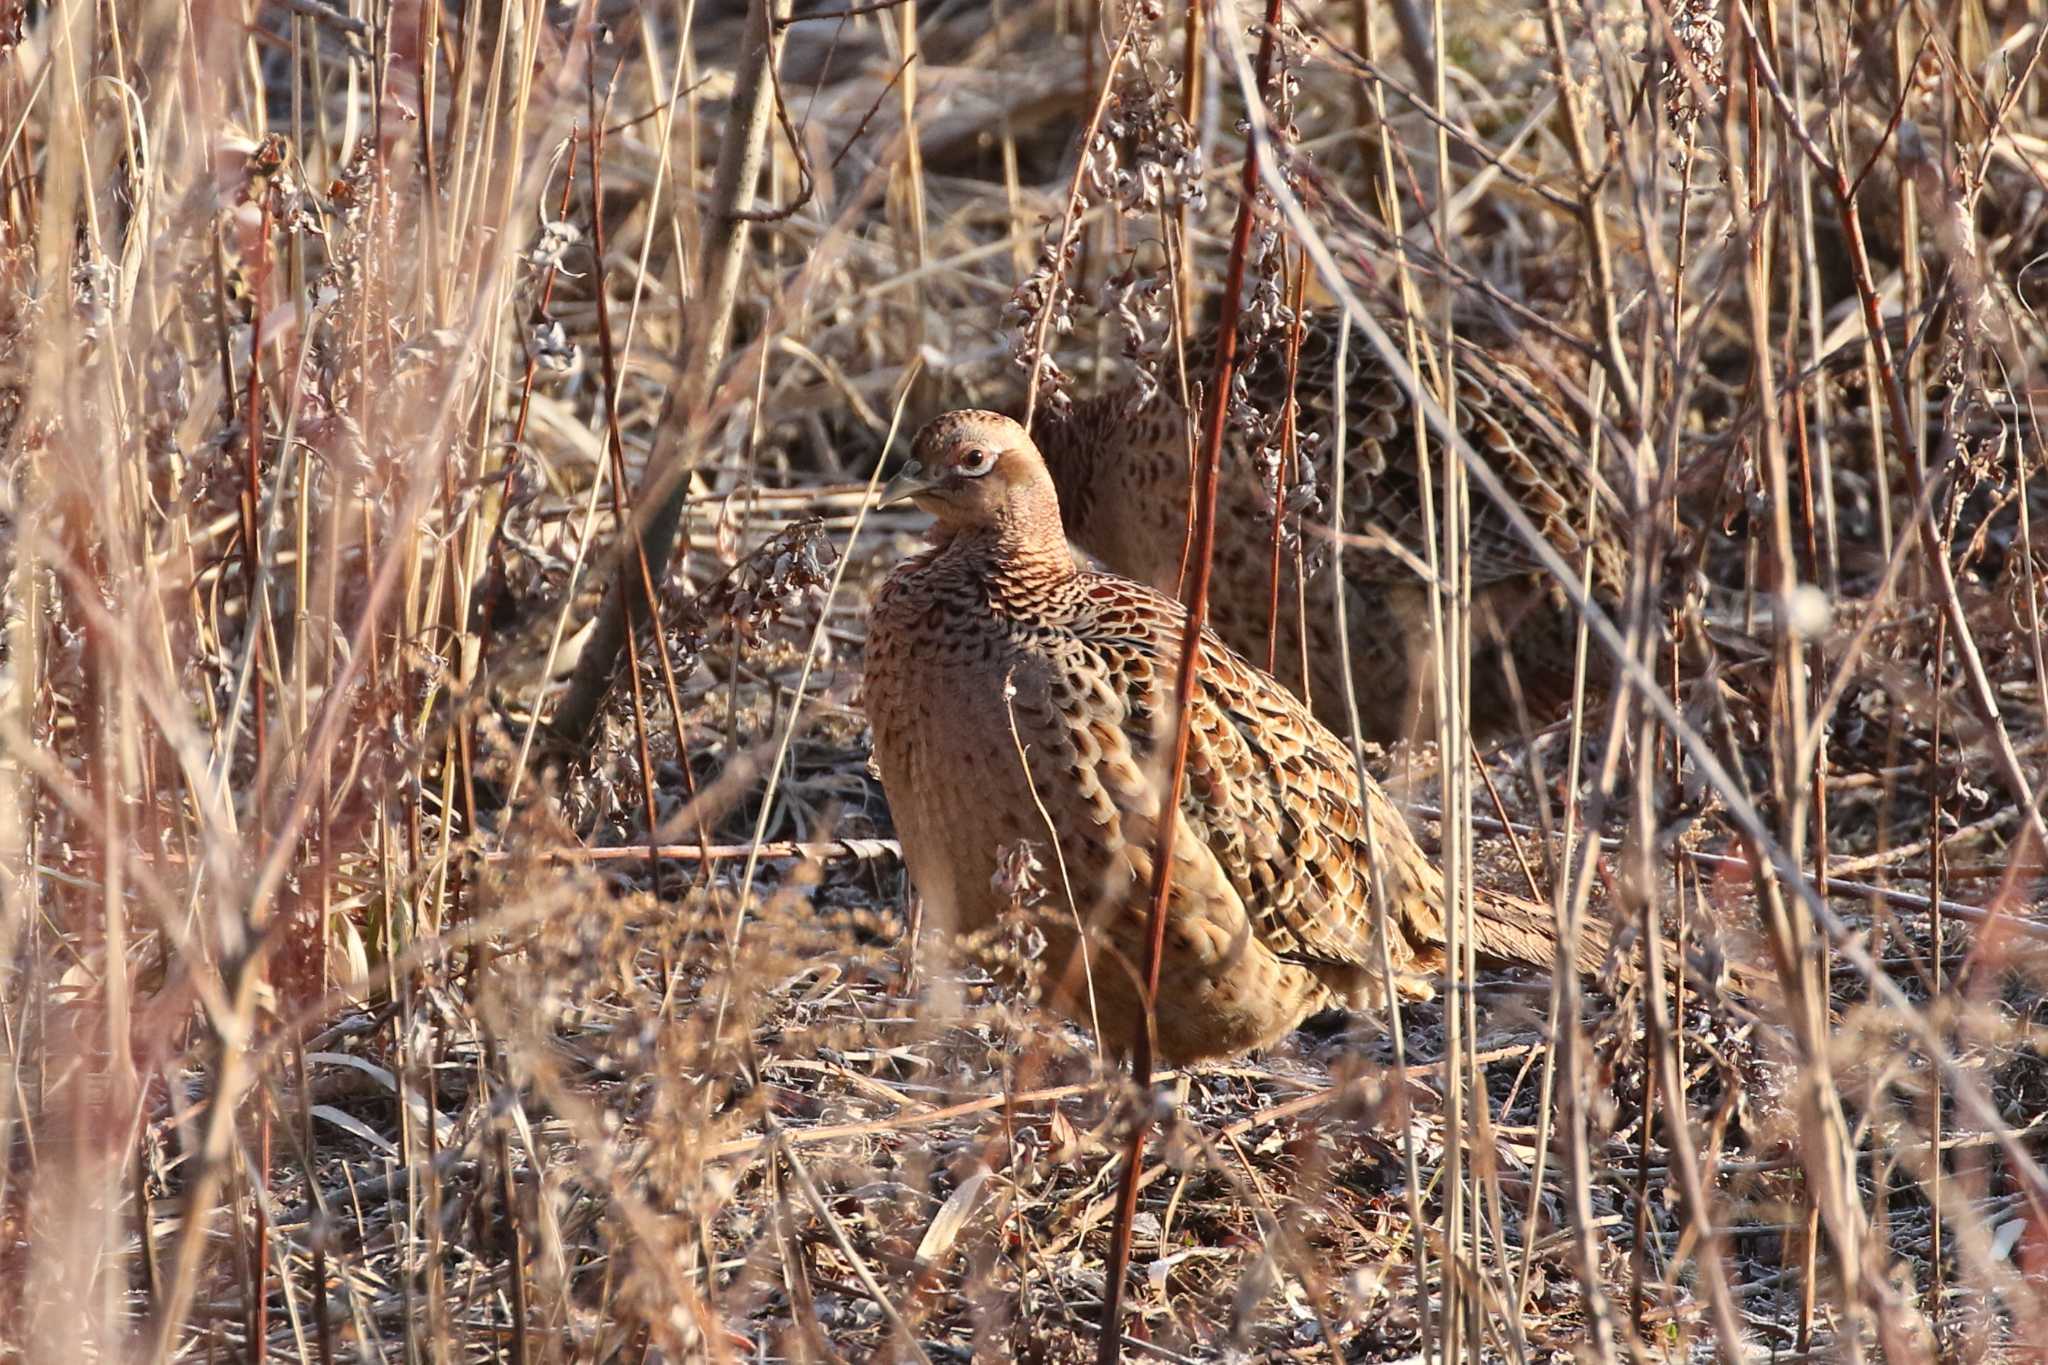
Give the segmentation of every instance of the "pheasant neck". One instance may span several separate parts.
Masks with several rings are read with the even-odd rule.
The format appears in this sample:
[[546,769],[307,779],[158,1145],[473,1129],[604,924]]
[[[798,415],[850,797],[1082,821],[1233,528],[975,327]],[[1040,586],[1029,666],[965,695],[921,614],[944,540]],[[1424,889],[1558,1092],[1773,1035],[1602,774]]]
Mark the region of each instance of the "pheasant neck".
[[976,562],[1006,575],[1027,578],[1034,582],[1059,582],[1076,575],[1080,569],[1067,542],[1051,492],[1047,488],[1043,506],[1034,499],[1024,506],[1011,508],[993,522],[961,527],[944,538],[944,554],[969,562]]

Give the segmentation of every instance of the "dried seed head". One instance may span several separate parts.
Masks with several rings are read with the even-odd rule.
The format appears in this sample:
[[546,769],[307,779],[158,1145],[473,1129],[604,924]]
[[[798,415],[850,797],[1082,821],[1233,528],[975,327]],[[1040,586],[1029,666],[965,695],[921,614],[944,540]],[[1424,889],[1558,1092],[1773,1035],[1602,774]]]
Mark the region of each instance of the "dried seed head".
[[548,220],[542,224],[540,232],[525,256],[528,265],[536,269],[560,269],[566,252],[581,242],[583,234],[577,224],[564,220]]

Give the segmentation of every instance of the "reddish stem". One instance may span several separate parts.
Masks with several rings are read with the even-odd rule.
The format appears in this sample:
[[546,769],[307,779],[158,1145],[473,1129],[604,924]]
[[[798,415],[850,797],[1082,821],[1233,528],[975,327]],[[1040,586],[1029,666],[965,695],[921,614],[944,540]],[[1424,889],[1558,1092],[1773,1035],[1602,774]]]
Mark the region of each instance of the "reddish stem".
[[[1198,450],[1192,574],[1187,593],[1188,608],[1174,695],[1174,734],[1170,775],[1160,810],[1150,899],[1145,967],[1145,1006],[1133,1044],[1134,1084],[1141,1097],[1150,1091],[1153,1066],[1153,1030],[1171,884],[1178,811],[1186,776],[1192,701],[1200,666],[1212,566],[1219,455],[1228,415],[1228,396],[1236,364],[1241,290],[1252,230],[1259,179],[1256,123],[1244,157],[1239,210],[1234,228],[1221,310],[1215,372],[1205,398],[1204,418]],[[1098,1361],[1111,1365],[1121,1358],[1121,1301],[1130,1259],[1133,1224],[1152,1112],[1149,1103],[1141,1105],[1134,1122],[1122,1172],[1098,1348]],[[1255,70],[1262,95],[1270,86],[1281,0],[1268,0]]]

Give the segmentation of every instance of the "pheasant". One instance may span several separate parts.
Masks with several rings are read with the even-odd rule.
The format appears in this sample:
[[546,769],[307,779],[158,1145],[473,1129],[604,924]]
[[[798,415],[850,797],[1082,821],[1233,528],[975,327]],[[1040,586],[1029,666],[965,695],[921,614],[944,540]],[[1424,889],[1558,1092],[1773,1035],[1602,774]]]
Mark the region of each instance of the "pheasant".
[[[989,927],[1010,902],[996,880],[1003,854],[1028,841],[1046,850],[1048,1002],[1123,1051],[1143,1018],[1142,961],[1186,610],[1176,599],[1137,581],[1084,567],[1069,547],[1053,482],[1040,452],[1019,424],[994,412],[957,411],[925,425],[886,499],[909,498],[935,518],[930,549],[899,564],[875,594],[868,619],[863,694],[878,768],[912,879],[931,913],[961,934]],[[1232,1056],[1273,1042],[1313,1012],[1384,999],[1386,966],[1401,996],[1426,999],[1443,961],[1442,878],[1385,792],[1356,766],[1352,749],[1317,720],[1294,693],[1206,632],[1192,706],[1154,1033],[1154,1055],[1171,1063]],[[1531,901],[1481,892],[1475,944],[1485,957],[1550,967],[1556,950],[1549,911]],[[1602,949],[1589,941],[1581,965],[1592,970]]]
[[[1336,593],[1344,591],[1348,643],[1367,739],[1387,744],[1434,727],[1427,574],[1429,534],[1417,457],[1414,410],[1404,390],[1361,336],[1348,347],[1344,401],[1346,458],[1341,569],[1311,570],[1301,583],[1294,553],[1283,553],[1275,614],[1272,545],[1275,479],[1260,469],[1243,431],[1233,426],[1220,473],[1210,621],[1223,639],[1251,659],[1266,660],[1270,639],[1275,674],[1340,732],[1348,727]],[[1185,417],[1178,398],[1162,390],[1142,396],[1133,382],[1039,419],[1034,432],[1059,491],[1068,533],[1108,567],[1171,594],[1182,584],[1192,484]],[[1614,497],[1601,484],[1563,411],[1529,376],[1463,340],[1455,350],[1458,426],[1569,564],[1591,548],[1595,597],[1615,601],[1624,585],[1625,566]],[[1573,696],[1576,620],[1568,600],[1490,499],[1473,485],[1467,555],[1472,585],[1472,729],[1480,740],[1510,737],[1551,718]],[[1338,353],[1336,322],[1305,324],[1295,389],[1308,468],[1292,481],[1297,499],[1311,489],[1326,506],[1333,497]],[[1287,364],[1270,346],[1243,378],[1250,405],[1270,419],[1287,400]],[[1305,562],[1329,559],[1328,510],[1305,512]],[[1213,336],[1187,357],[1190,381],[1204,380],[1212,370]],[[1442,446],[1429,434],[1431,470],[1442,470]]]

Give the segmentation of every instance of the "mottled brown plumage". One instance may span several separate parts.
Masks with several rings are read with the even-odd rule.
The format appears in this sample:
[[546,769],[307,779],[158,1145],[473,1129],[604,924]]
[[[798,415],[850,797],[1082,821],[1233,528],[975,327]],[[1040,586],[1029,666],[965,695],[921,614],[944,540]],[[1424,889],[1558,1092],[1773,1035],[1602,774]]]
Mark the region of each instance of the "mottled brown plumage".
[[[1303,592],[1292,552],[1283,556],[1274,672],[1336,729],[1346,728],[1341,669],[1346,636],[1357,683],[1374,695],[1360,718],[1367,738],[1389,743],[1432,728],[1433,672],[1425,580],[1428,541],[1412,404],[1365,339],[1354,335],[1348,350],[1345,396],[1347,459],[1341,572],[1329,566],[1334,480],[1337,323],[1327,320],[1306,327],[1296,391],[1311,466],[1291,482],[1317,499],[1301,518],[1310,570]],[[1183,581],[1191,482],[1185,426],[1178,397],[1125,386],[1038,421],[1037,438],[1058,487],[1070,535],[1110,568],[1171,594]],[[1462,342],[1456,352],[1459,428],[1569,564],[1592,547],[1595,594],[1611,600],[1620,594],[1625,568],[1615,500],[1600,484],[1568,419],[1539,384],[1479,346]],[[1472,584],[1473,730],[1483,739],[1520,733],[1516,693],[1533,724],[1550,720],[1572,695],[1576,621],[1568,601],[1492,501],[1473,485],[1468,552]],[[1265,661],[1271,633],[1273,484],[1234,427],[1223,454],[1209,620],[1222,638],[1249,658]],[[1245,397],[1265,415],[1280,412],[1288,387],[1282,348],[1268,347],[1245,380]],[[1190,381],[1206,382],[1214,366],[1204,346],[1189,356]],[[1340,637],[1335,602],[1342,585],[1349,627]],[[1441,447],[1432,433],[1428,446],[1433,471],[1442,469]]]
[[[964,933],[990,925],[1008,902],[994,883],[1000,851],[1027,840],[1046,850],[1052,1003],[1079,1020],[1099,1022],[1105,1044],[1121,1051],[1139,1017],[1145,921],[1185,611],[1178,601],[1131,579],[1087,570],[1068,549],[1053,485],[1038,450],[1015,422],[990,412],[953,412],[918,434],[914,463],[892,488],[934,515],[933,548],[899,565],[876,595],[869,618],[864,692],[877,761],[912,879],[938,921]],[[1297,697],[1208,634],[1195,695],[1157,1021],[1158,1055],[1172,1062],[1233,1055],[1271,1042],[1318,1008],[1383,999],[1373,904],[1384,904],[1390,935],[1384,949],[1403,995],[1428,996],[1442,959],[1441,877],[1380,787],[1358,771],[1349,747],[1313,718]],[[1478,938],[1487,956],[1549,966],[1554,942],[1544,908],[1510,897],[1483,893]]]

